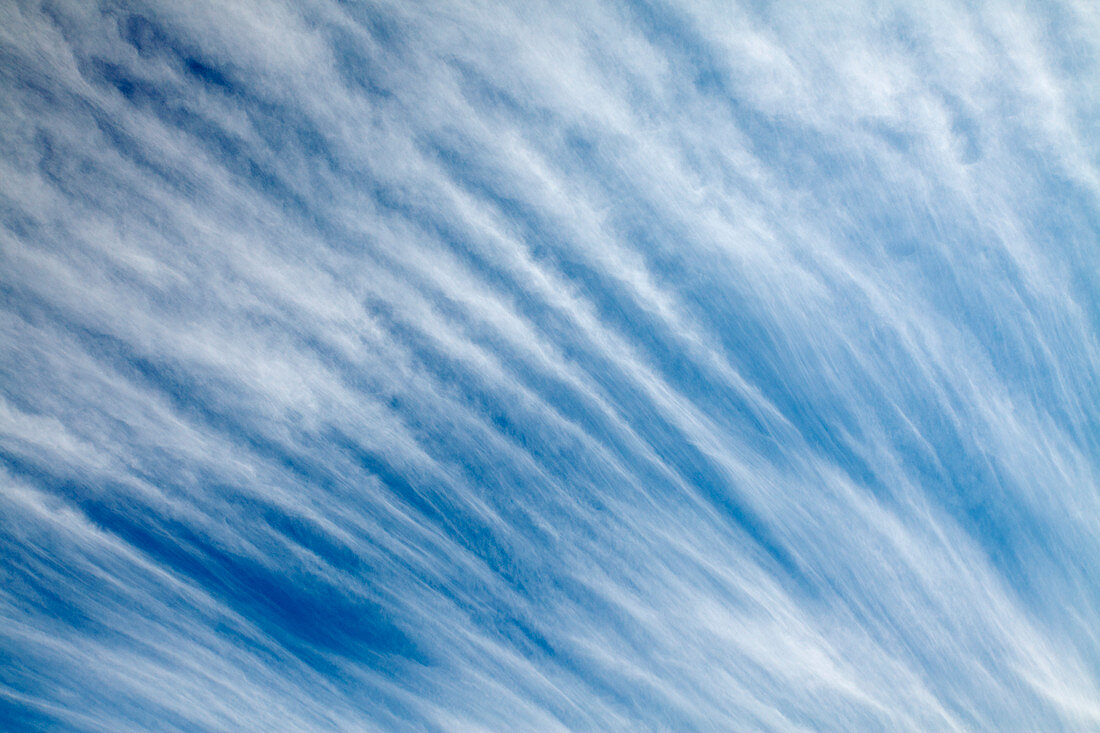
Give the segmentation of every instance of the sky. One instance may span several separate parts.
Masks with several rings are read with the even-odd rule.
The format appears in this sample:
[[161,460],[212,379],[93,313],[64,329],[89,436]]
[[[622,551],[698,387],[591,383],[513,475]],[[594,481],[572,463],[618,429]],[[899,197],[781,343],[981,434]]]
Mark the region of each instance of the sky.
[[1100,6],[1090,0],[1047,2],[498,0],[0,0],[0,729],[7,731],[1100,731]]

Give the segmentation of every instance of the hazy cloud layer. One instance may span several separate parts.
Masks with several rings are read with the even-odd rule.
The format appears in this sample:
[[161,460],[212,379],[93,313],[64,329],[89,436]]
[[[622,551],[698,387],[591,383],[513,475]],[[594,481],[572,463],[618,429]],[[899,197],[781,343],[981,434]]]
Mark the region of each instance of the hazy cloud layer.
[[3,0],[0,14],[0,728],[7,730],[1100,730],[1100,13],[1094,3],[695,2],[117,2]]

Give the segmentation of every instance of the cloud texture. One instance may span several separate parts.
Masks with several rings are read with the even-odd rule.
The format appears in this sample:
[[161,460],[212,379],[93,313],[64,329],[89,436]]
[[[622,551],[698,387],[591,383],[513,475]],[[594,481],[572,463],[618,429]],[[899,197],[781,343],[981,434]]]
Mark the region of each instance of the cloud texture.
[[0,728],[7,730],[1100,730],[1100,13],[1094,3],[812,2],[285,2],[0,0]]

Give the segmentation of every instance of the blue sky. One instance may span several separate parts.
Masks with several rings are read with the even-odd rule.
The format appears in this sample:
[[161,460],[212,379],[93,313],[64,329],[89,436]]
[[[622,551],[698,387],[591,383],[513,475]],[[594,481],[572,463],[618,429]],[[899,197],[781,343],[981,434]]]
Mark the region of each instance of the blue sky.
[[0,0],[0,728],[7,730],[805,730],[1098,730],[1100,718],[1100,14],[1095,3],[805,2],[192,2]]

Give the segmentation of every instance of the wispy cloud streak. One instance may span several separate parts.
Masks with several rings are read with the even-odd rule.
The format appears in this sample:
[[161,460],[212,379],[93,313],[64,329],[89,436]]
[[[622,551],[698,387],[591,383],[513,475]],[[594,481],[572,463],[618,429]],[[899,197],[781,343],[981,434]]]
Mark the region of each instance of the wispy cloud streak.
[[1095,730],[1100,722],[1100,32],[1090,4],[722,3],[56,2],[12,0],[0,8],[0,728],[91,730]]

